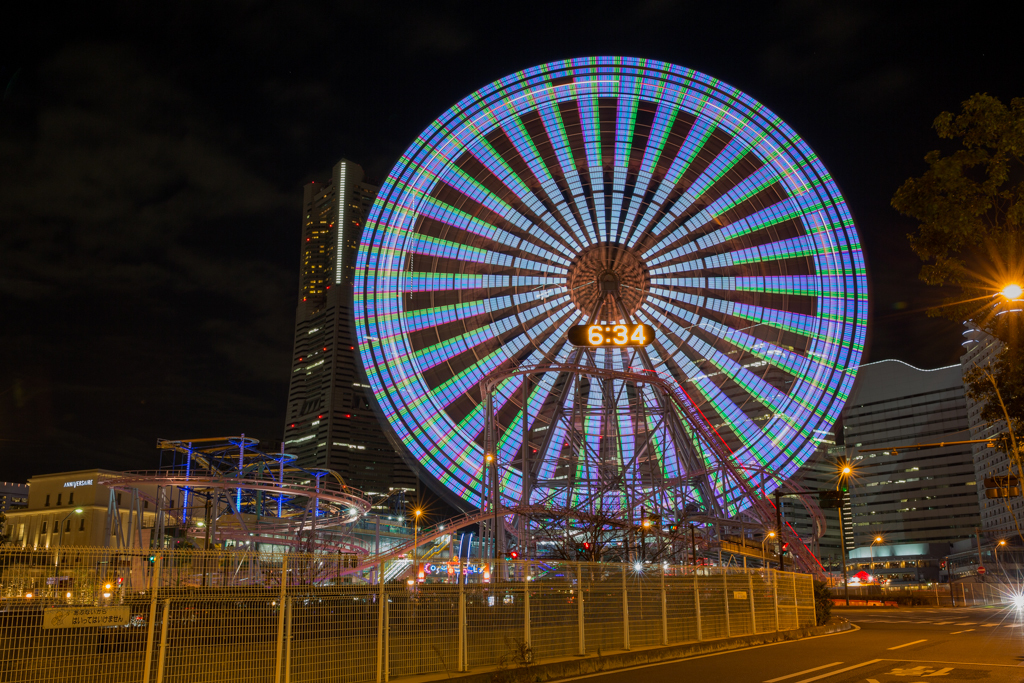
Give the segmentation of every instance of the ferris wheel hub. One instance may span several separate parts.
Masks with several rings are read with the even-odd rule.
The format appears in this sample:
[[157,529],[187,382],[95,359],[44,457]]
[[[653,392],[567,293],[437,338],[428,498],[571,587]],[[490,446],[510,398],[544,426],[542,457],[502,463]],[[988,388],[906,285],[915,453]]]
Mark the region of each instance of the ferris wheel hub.
[[572,262],[567,271],[566,285],[573,303],[582,314],[590,316],[599,304],[600,308],[597,317],[601,321],[622,321],[624,308],[626,315],[633,316],[643,305],[650,286],[650,276],[647,264],[632,250],[619,244],[603,242],[591,245],[583,249]]

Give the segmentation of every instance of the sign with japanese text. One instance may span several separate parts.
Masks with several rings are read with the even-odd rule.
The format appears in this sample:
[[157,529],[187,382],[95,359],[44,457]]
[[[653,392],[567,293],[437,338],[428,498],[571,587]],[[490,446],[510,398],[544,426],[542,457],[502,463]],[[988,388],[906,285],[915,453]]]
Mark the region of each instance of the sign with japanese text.
[[131,613],[131,608],[126,606],[112,606],[108,607],[74,607],[44,608],[43,629],[92,627],[105,626],[124,626],[129,624]]

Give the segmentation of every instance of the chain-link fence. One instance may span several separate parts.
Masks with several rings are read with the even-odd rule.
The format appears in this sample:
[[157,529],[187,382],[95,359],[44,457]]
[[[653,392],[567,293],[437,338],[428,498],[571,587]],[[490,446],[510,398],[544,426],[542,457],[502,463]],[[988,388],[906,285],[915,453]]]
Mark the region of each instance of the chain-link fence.
[[429,673],[452,673],[492,666],[515,668],[552,658],[699,641],[814,625],[815,617],[811,576],[766,570],[539,561],[404,562],[405,569],[396,576],[389,566],[357,571],[345,556],[256,552],[148,551],[69,547],[41,550],[0,548],[0,683],[101,683],[376,681]]

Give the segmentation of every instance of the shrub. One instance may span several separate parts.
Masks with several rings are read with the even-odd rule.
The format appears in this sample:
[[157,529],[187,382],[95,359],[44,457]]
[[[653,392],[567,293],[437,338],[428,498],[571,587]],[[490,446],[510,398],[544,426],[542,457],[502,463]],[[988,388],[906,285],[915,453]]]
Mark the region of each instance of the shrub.
[[822,581],[814,581],[814,594],[816,614],[816,621],[819,626],[827,623],[830,617],[833,604],[831,592],[826,582]]

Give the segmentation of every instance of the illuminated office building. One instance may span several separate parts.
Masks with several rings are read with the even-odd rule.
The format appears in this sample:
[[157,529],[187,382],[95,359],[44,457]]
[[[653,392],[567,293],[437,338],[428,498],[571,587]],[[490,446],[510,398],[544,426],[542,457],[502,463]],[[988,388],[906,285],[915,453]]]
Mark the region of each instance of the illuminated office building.
[[343,158],[334,168],[329,183],[311,182],[304,187],[301,240],[300,287],[296,319],[292,368],[284,435],[284,452],[295,454],[300,465],[307,468],[328,468],[339,472],[347,483],[375,496],[416,489],[416,478],[389,442],[373,410],[373,397],[368,387],[355,345],[352,312],[352,274],[362,226],[378,189],[364,182],[364,172],[360,166]]
[[960,364],[932,370],[920,370],[895,359],[861,365],[851,396],[842,414],[846,452],[854,467],[850,490],[853,546],[869,546],[879,535],[885,544],[952,542],[973,536],[980,520],[974,466],[970,445],[944,445],[921,449],[899,448],[916,444],[934,444],[969,440],[970,432]]

